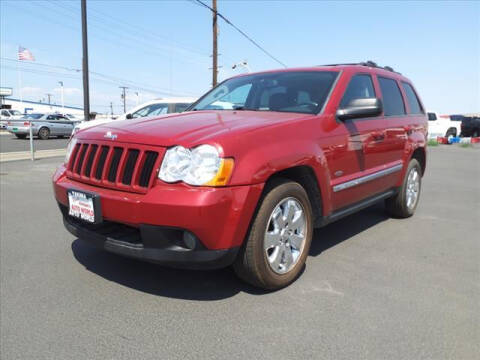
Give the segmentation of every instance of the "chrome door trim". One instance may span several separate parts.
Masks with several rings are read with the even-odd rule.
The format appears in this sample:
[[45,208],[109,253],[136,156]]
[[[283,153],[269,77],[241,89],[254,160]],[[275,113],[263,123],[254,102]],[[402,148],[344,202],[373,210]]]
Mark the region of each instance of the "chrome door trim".
[[364,183],[374,180],[378,178],[392,174],[401,170],[403,166],[402,164],[398,164],[389,168],[381,170],[371,174],[339,184],[334,186],[333,189],[334,192],[338,192]]

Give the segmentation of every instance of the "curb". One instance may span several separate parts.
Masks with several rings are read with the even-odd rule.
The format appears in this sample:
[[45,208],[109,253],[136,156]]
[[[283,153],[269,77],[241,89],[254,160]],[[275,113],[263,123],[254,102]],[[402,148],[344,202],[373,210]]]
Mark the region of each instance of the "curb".
[[[31,155],[30,151],[19,151],[21,152],[16,152],[0,153],[0,163],[12,161],[27,160],[31,160]],[[41,150],[35,151],[34,155],[35,159],[47,158],[52,157],[60,157],[66,155],[66,149],[53,149],[49,150]]]

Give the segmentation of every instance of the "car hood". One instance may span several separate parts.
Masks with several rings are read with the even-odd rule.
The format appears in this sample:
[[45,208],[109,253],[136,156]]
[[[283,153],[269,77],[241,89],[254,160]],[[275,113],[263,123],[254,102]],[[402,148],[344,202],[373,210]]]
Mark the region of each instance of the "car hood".
[[170,146],[176,145],[191,146],[207,142],[216,142],[225,136],[238,136],[260,128],[279,125],[283,123],[315,116],[307,114],[255,111],[197,111],[166,115],[161,117],[136,119],[108,122],[78,133],[78,139],[105,140],[113,137],[117,141],[143,144],[147,145]]

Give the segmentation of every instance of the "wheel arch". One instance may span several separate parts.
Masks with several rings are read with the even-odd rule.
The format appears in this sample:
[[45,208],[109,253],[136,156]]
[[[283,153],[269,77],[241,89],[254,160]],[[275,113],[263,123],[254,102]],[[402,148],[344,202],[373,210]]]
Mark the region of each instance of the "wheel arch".
[[426,167],[426,152],[424,147],[419,147],[415,149],[412,154],[411,159],[416,159],[420,164],[422,172],[422,176],[424,175]]
[[324,207],[322,193],[318,180],[312,167],[307,165],[301,165],[284,169],[276,172],[270,175],[265,184],[264,193],[267,193],[275,184],[280,179],[287,179],[299,183],[305,190],[311,203],[314,221],[314,226],[320,226],[323,218],[323,211]]

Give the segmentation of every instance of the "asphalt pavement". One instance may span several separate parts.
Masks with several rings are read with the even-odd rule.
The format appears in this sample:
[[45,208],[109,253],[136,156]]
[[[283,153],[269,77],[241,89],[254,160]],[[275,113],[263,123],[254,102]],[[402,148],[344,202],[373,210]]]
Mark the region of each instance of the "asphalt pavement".
[[[14,135],[0,130],[0,153],[14,152],[21,151],[30,151],[30,142],[29,138],[23,139],[19,139]],[[34,136],[34,150],[66,149],[68,142],[68,138],[60,138],[53,137],[47,140],[40,140]]]
[[441,146],[429,149],[427,171],[417,212],[413,218],[402,220],[388,218],[380,205],[363,211],[316,231],[305,271],[294,284],[277,292],[261,292],[237,280],[231,269],[204,272],[174,270],[121,257],[92,248],[76,239],[65,230],[52,193],[51,176],[60,158],[43,159],[36,162],[20,161],[0,164],[1,211],[0,216],[0,333],[1,359],[357,359],[477,359],[480,352],[480,149]]

